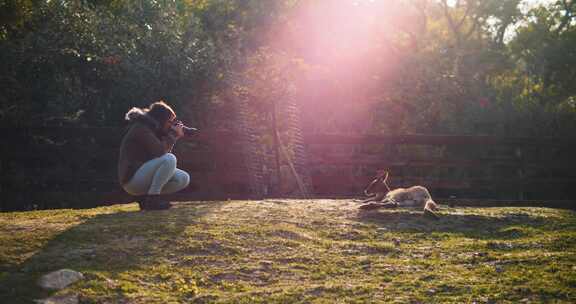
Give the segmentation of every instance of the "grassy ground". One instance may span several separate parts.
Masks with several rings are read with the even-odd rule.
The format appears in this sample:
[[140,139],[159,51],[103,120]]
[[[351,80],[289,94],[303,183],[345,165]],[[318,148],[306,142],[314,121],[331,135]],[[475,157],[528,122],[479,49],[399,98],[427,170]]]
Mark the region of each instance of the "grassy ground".
[[138,212],[136,203],[85,210],[63,210],[0,214],[0,303],[25,303],[50,295],[36,287],[35,280],[42,274],[65,267],[85,273],[85,279],[55,294],[77,294],[81,303],[354,303],[376,302],[397,303],[576,303],[576,213],[572,211],[538,208],[443,208],[440,221],[422,217],[419,210],[403,210],[358,212],[356,202],[348,200],[269,200],[181,203],[169,211]]

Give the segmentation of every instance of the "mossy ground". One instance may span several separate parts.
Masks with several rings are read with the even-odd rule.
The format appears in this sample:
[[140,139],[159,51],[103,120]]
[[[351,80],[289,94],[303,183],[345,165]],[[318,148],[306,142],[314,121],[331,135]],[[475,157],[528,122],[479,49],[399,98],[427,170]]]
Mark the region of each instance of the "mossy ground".
[[[179,203],[173,209],[165,211],[139,212],[136,204],[119,205],[83,210],[57,210],[0,214],[0,303],[26,303],[55,294],[77,294],[81,303],[357,303],[374,302],[397,303],[576,303],[576,213],[572,211],[542,208],[442,208],[440,220],[423,217],[420,211],[407,209],[360,212],[357,203],[350,200],[265,200]],[[63,290],[50,294],[37,288],[35,282],[41,274],[67,267],[85,274],[85,279]]]

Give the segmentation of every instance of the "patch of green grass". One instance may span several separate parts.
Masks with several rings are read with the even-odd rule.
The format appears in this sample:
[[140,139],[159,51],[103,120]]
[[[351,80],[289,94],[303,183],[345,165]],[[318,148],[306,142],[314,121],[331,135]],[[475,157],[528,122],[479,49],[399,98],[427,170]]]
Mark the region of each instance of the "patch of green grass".
[[[441,303],[538,303],[542,302],[573,303],[576,297],[576,212],[543,208],[442,208],[439,220],[427,219],[417,210],[406,209],[359,212],[356,202],[341,200],[270,200],[265,201],[190,202],[177,204],[172,210],[153,212],[138,212],[136,204],[120,205],[84,210],[56,210],[0,214],[0,303],[28,303],[32,300],[58,294],[77,294],[83,303],[362,303],[371,302],[404,303],[430,302]],[[36,287],[36,281],[43,273],[69,267],[85,274],[85,279],[61,291],[47,292]]]

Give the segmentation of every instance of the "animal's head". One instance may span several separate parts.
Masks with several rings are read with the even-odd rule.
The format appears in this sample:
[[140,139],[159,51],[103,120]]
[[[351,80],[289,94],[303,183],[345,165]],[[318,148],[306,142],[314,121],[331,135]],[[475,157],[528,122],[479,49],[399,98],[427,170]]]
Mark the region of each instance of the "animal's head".
[[365,195],[369,196],[376,193],[383,193],[385,194],[390,191],[390,189],[387,184],[386,182],[388,177],[388,171],[384,170],[378,170],[376,175],[375,177],[368,185],[365,189],[364,192]]

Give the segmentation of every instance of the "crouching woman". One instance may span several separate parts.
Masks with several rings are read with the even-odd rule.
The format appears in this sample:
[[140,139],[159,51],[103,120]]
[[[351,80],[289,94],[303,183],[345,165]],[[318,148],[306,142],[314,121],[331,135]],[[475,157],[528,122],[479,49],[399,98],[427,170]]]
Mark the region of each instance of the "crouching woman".
[[176,141],[184,134],[182,124],[176,123],[176,115],[172,108],[162,101],[151,104],[148,108],[143,109],[134,107],[126,113],[125,119],[131,122],[121,142],[118,164],[118,176],[121,186],[127,193],[136,196],[141,210],[158,210],[169,209],[172,204],[161,195],[176,192],[186,187],[190,181],[190,177],[188,173],[176,167],[177,163],[176,155],[170,153]]

